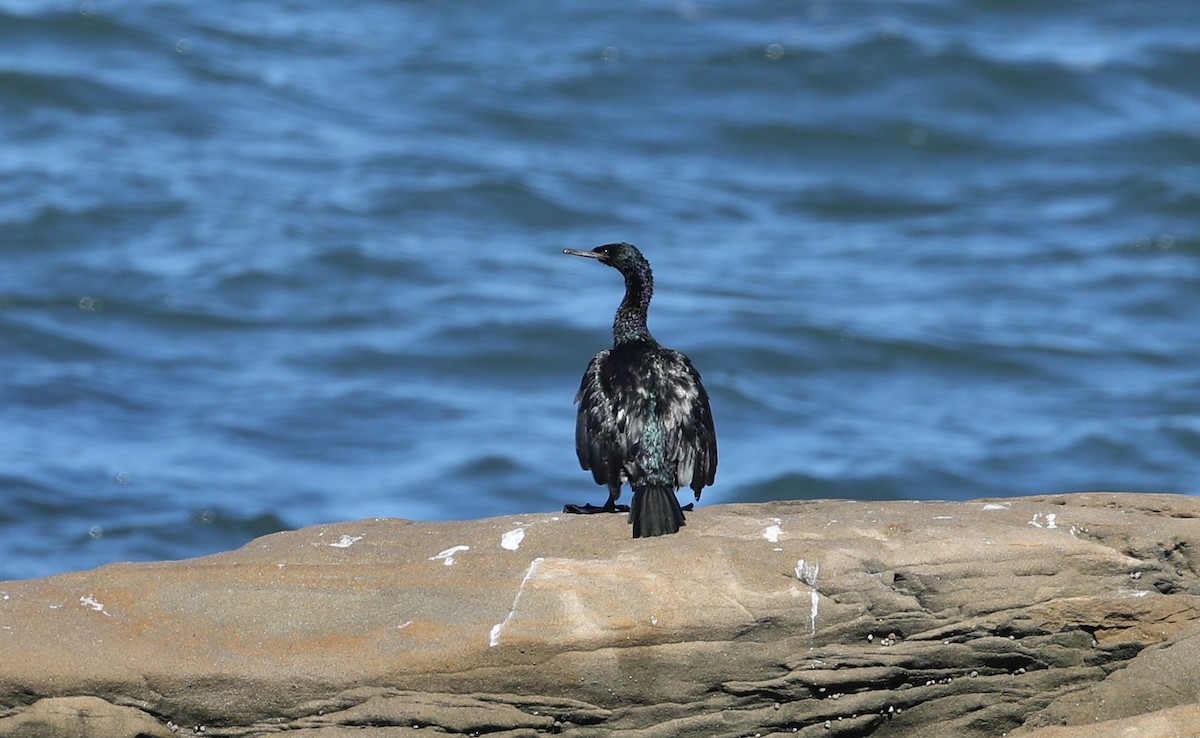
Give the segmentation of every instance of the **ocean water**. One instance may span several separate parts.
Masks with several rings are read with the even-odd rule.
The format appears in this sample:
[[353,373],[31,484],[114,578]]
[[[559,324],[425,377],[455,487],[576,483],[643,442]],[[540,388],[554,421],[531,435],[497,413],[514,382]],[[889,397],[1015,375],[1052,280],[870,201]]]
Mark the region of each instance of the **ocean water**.
[[616,272],[560,253],[622,239],[641,245],[656,271],[651,328],[663,343],[690,354],[711,393],[722,463],[703,504],[797,498],[954,499],[1092,490],[1200,492],[1200,37],[1193,0],[1118,3],[975,0],[629,2],[625,4],[371,0],[355,3],[149,0],[42,3],[0,1],[0,579],[33,577],[120,561],[186,558],[232,548],[268,532],[331,521],[386,516],[431,520],[551,511],[605,496],[574,460],[572,398],[587,359],[606,344],[622,285]]

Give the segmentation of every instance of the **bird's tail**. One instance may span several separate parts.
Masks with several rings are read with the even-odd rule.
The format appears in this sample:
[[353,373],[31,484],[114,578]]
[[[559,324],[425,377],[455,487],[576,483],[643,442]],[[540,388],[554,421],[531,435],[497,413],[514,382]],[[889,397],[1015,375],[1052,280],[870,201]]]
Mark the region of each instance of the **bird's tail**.
[[633,489],[630,518],[633,528],[633,538],[648,537],[676,533],[685,523],[684,515],[674,489],[668,485],[648,485],[642,489]]

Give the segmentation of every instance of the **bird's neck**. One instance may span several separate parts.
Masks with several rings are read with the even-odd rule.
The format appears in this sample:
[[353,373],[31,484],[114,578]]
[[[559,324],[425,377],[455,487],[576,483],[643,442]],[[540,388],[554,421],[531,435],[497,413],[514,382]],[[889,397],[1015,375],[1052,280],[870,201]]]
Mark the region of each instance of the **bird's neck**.
[[625,274],[626,289],[624,297],[616,312],[613,327],[614,345],[637,341],[653,341],[647,326],[648,307],[653,293],[653,281],[648,269],[642,271]]

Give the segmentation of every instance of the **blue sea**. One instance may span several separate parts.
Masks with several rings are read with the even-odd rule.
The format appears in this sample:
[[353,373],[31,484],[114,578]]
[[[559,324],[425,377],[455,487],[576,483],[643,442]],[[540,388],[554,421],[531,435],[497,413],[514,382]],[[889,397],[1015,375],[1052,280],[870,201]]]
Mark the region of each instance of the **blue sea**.
[[573,456],[574,394],[587,360],[606,344],[623,285],[617,272],[561,252],[625,239],[642,247],[657,275],[649,326],[661,342],[690,355],[712,395],[721,466],[700,504],[805,498],[962,499],[1093,490],[1200,493],[1200,18],[1194,0],[1041,3],[1033,0],[760,0],[466,3],[448,0],[0,2],[0,579],[34,577],[117,562],[184,558],[226,550],[273,531],[370,516],[438,520],[553,511],[605,498]]

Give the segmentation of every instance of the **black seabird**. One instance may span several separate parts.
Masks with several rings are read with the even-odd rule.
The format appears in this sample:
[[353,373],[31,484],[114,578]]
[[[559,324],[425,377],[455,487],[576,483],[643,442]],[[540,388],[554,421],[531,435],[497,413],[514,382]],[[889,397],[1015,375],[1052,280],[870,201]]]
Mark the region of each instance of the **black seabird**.
[[[629,511],[635,538],[675,533],[686,522],[675,490],[686,485],[692,488],[698,501],[703,487],[713,484],[717,463],[716,437],[709,402],[699,374],[685,354],[660,346],[647,329],[647,312],[654,288],[650,264],[635,246],[624,242],[602,245],[591,251],[563,249],[568,254],[592,258],[619,271],[625,278],[625,294],[613,322],[613,349],[600,351],[589,363],[577,394],[576,452],[582,468],[591,471],[596,483],[609,487],[609,500],[602,506],[566,505],[563,512],[586,513]],[[615,505],[626,480],[634,491],[630,508]]]

